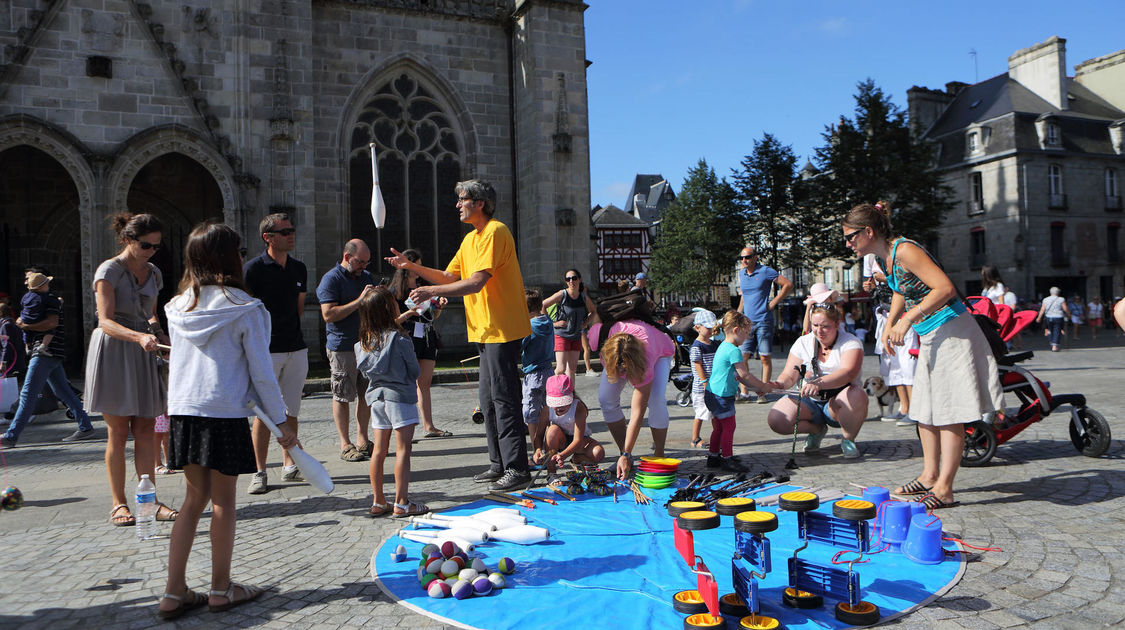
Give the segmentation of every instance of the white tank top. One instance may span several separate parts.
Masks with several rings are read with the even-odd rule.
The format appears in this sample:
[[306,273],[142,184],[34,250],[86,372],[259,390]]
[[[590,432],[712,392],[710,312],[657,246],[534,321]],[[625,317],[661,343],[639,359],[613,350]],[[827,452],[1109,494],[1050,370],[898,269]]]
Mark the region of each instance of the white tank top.
[[[567,434],[573,436],[574,432],[575,419],[575,415],[579,399],[575,399],[564,414],[558,415],[554,407],[549,407],[550,411],[550,421],[554,424],[558,426]],[[587,421],[584,437],[591,435],[591,429]]]

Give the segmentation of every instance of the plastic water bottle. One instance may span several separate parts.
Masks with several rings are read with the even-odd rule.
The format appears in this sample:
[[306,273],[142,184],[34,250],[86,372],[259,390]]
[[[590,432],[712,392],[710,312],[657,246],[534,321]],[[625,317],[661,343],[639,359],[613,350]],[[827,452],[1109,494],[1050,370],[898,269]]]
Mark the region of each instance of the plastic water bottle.
[[135,521],[136,533],[141,540],[147,540],[156,536],[156,516],[157,508],[155,487],[148,475],[144,473],[136,490],[135,503],[136,507],[135,514]]

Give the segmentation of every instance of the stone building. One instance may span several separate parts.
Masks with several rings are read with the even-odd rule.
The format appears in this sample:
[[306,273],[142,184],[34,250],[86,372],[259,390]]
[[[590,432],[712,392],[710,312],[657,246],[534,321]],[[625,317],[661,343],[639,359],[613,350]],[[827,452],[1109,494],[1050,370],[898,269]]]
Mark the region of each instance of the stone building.
[[941,91],[915,87],[908,92],[909,115],[913,125],[938,147],[938,166],[959,202],[941,226],[935,252],[958,286],[968,294],[976,294],[981,287],[980,267],[988,263],[998,267],[1006,284],[1023,300],[1033,301],[1043,297],[1051,286],[1059,286],[1065,293],[1106,299],[1124,294],[1125,268],[1120,249],[1120,231],[1123,218],[1120,187],[1125,171],[1125,50],[1078,64],[1073,77],[1066,74],[1065,39],[1053,38],[1010,55],[1008,72],[972,85],[954,82]]
[[[352,236],[364,237],[374,250],[372,273],[390,276],[381,256],[390,246],[418,248],[428,265],[445,266],[465,231],[456,218],[454,182],[475,177],[492,182],[499,195],[497,216],[514,231],[527,284],[555,283],[560,261],[590,260],[590,222],[575,220],[575,209],[590,206],[584,10],[581,0],[197,0],[183,3],[113,0],[0,0],[0,292],[19,295],[25,264],[44,264],[57,277],[72,330],[79,321],[88,332],[96,322],[90,281],[98,264],[118,251],[105,218],[119,210],[152,211],[166,223],[165,248],[155,260],[165,273],[167,299],[181,274],[181,250],[187,232],[201,219],[220,218],[243,233],[252,254],[262,248],[255,233],[258,220],[271,211],[289,211],[299,229],[296,255],[309,265],[311,285],[339,259],[343,243]],[[388,216],[384,230],[375,230],[369,212],[372,181],[370,143],[374,143]],[[465,344],[459,301],[441,322],[447,346]],[[304,324],[310,346],[321,345],[319,308],[312,289]],[[84,336],[72,335],[77,351]]]

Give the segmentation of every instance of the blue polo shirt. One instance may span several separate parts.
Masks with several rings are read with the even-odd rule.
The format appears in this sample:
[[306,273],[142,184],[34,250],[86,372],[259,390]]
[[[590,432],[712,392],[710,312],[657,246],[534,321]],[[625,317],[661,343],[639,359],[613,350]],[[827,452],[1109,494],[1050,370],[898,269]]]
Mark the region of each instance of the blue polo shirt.
[[249,293],[262,301],[270,316],[271,324],[270,353],[285,353],[298,351],[307,347],[303,339],[298,303],[300,294],[307,292],[307,269],[304,263],[289,255],[284,268],[270,257],[266,250],[248,261],[243,266],[244,282]]
[[779,276],[777,271],[765,265],[757,264],[753,272],[747,273],[745,269],[739,270],[739,283],[743,301],[743,312],[755,326],[773,326],[773,320],[768,315],[768,303],[772,285]]
[[[370,273],[365,270],[358,276],[351,275],[341,264],[337,264],[323,276],[317,288],[316,294],[319,303],[334,303],[339,306],[345,305],[357,299],[366,285],[376,285]],[[326,323],[327,349],[334,352],[354,352],[354,345],[358,342],[360,317],[358,311],[341,320]]]

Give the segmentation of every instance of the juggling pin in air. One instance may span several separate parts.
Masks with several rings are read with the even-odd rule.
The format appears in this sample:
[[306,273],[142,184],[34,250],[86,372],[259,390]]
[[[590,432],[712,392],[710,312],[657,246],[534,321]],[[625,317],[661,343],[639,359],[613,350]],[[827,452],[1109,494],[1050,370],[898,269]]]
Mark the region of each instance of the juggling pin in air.
[[526,545],[546,541],[549,537],[549,531],[545,528],[529,525],[521,525],[503,529],[499,529],[493,532],[489,535],[492,540],[521,544]]
[[454,520],[448,520],[415,516],[410,518],[410,523],[414,524],[431,526],[445,529],[464,528],[476,530],[487,534],[497,528],[488,523],[469,518]]
[[369,143],[369,147],[371,155],[372,177],[373,179],[371,201],[371,213],[374,224],[377,229],[382,229],[386,218],[386,210],[384,201],[380,190],[375,147],[375,143]]
[[440,532],[429,532],[403,529],[396,532],[398,537],[416,542],[440,544],[449,541],[453,542],[459,548],[467,553],[474,549],[475,544],[467,540],[446,534],[447,530]]
[[[307,481],[313,486],[325,493],[331,493],[334,488],[334,484],[328,472],[320,462],[304,451],[300,446],[294,445],[288,449],[289,455]],[[282,434],[273,421],[267,417],[257,403],[249,403],[252,407],[253,412],[276,437],[280,438]]]

